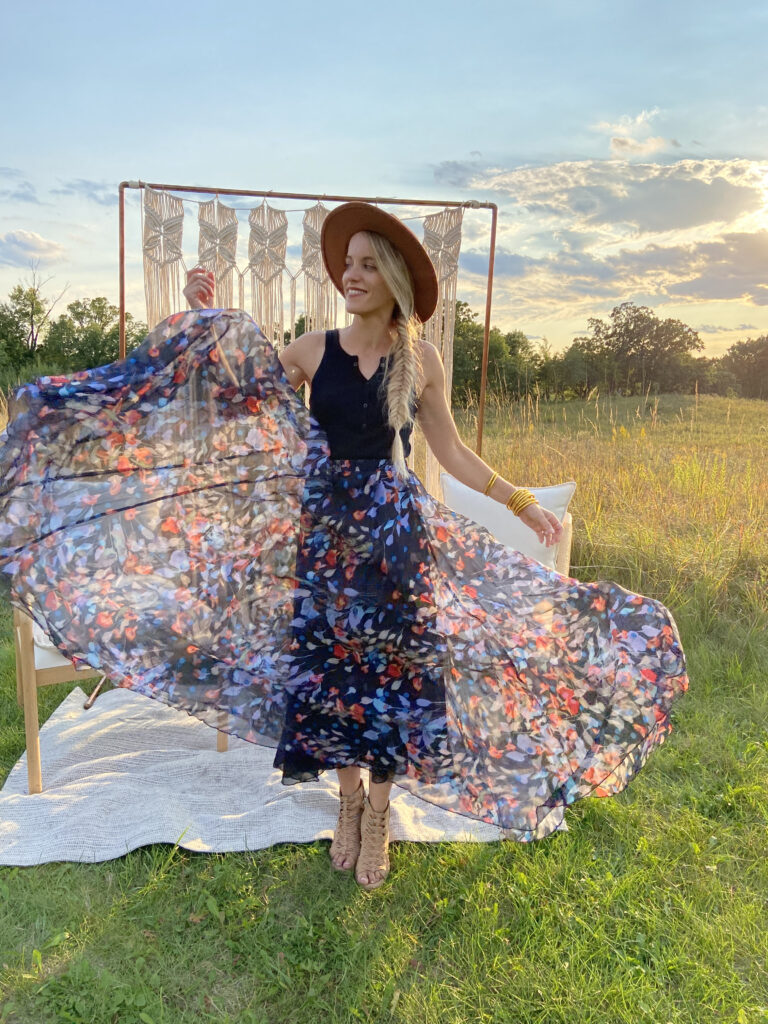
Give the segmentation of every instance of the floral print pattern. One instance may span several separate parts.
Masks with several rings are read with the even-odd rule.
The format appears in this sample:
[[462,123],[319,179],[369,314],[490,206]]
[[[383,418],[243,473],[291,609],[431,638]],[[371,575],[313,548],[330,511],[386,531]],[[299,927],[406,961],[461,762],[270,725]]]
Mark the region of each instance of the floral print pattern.
[[688,684],[677,626],[665,606],[609,582],[579,583],[497,543],[487,531],[435,501],[413,474],[400,481],[387,460],[334,460],[320,429],[291,387],[271,346],[246,313],[204,310],[174,315],[158,326],[126,360],[68,377],[44,377],[17,390],[0,448],[0,576],[13,602],[34,617],[67,656],[104,669],[112,680],[248,741],[272,747],[285,785],[315,779],[324,770],[356,764],[447,810],[494,824],[517,842],[544,838],[561,825],[565,808],[585,795],[609,796],[622,790],[671,731],[670,708]]

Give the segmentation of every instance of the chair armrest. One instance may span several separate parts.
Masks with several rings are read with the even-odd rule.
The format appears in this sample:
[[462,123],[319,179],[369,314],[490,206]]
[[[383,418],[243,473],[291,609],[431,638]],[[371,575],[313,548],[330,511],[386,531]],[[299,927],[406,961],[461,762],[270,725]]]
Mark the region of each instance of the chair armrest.
[[573,534],[573,520],[570,512],[566,512],[563,521],[563,531],[558,546],[556,561],[556,571],[562,575],[566,576],[570,576],[570,563]]

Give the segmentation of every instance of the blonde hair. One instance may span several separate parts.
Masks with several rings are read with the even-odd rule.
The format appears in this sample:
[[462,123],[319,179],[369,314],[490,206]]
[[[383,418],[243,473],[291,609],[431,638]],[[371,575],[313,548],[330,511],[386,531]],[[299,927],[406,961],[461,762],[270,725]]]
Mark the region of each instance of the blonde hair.
[[393,315],[397,330],[397,337],[388,354],[382,388],[386,390],[385,402],[389,425],[394,431],[392,450],[392,460],[397,474],[405,479],[408,473],[400,430],[413,420],[413,407],[421,369],[419,340],[422,323],[414,313],[414,285],[409,269],[400,251],[387,239],[376,232],[363,232],[371,246],[378,269],[395,300]]

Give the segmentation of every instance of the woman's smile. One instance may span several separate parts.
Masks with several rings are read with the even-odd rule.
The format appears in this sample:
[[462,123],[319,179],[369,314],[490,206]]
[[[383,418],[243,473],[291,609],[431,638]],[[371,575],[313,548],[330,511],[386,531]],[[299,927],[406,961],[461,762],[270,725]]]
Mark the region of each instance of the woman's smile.
[[342,276],[342,282],[348,312],[363,315],[373,314],[385,309],[388,315],[393,308],[394,298],[379,269],[369,240],[363,232],[354,234],[348,244],[345,269]]

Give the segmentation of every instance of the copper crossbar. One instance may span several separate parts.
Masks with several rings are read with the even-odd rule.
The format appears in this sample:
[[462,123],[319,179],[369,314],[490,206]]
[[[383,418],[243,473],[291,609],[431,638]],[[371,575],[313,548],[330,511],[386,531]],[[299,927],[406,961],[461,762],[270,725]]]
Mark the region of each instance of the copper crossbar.
[[481,455],[486,393],[492,290],[498,208],[496,204],[476,201],[444,201],[297,193],[190,186],[162,184],[139,181],[122,181],[119,187],[119,357],[124,360],[126,353],[125,324],[125,190],[149,188],[163,191],[281,199],[339,202],[363,201],[377,204],[452,207],[462,207],[472,209],[489,209],[492,215],[482,358],[476,448],[477,455]]

